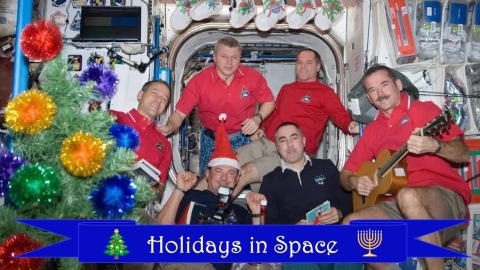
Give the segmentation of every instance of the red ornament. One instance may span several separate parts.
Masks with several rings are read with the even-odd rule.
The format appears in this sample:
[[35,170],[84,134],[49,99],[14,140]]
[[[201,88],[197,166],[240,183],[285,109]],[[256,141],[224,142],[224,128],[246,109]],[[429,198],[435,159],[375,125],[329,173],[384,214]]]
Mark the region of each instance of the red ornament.
[[44,20],[40,20],[27,25],[22,32],[20,43],[22,51],[27,58],[34,60],[38,60],[47,61],[52,59],[58,55],[62,48],[63,37],[57,25],[52,22]]
[[37,240],[33,241],[27,234],[18,234],[10,237],[6,240],[0,246],[0,266],[4,269],[19,270],[23,269],[27,270],[39,270],[43,269],[46,264],[47,260],[43,258],[12,258],[14,257],[40,248],[44,246]]

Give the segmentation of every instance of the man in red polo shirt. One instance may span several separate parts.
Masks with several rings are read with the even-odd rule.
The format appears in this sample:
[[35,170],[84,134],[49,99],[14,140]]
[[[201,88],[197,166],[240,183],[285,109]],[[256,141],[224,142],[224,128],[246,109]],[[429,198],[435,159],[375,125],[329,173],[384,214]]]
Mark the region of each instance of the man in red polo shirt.
[[[225,123],[225,128],[233,148],[235,149],[251,141],[250,136],[256,132],[262,121],[268,117],[275,107],[273,94],[269,88],[265,79],[259,72],[254,69],[240,65],[240,61],[242,57],[242,48],[240,43],[232,37],[227,36],[217,41],[213,57],[215,64],[205,69],[192,78],[185,88],[176,106],[176,110],[171,114],[166,125],[158,125],[158,130],[167,136],[179,128],[186,117],[198,104],[198,114],[203,127],[200,145],[200,176],[203,177],[209,160],[214,148],[215,134],[219,124],[218,115],[225,113],[230,117]],[[255,114],[257,103],[262,104]]]
[[169,172],[169,168],[172,160],[172,149],[170,143],[167,138],[156,129],[155,119],[163,113],[170,99],[170,87],[165,81],[150,81],[145,83],[137,95],[139,102],[137,109],[133,109],[126,113],[112,110],[109,112],[117,117],[116,122],[119,124],[125,124],[135,129],[138,133],[140,140],[140,144],[138,148],[135,152],[138,160],[144,159],[158,169],[161,173],[160,178],[160,182],[157,188],[157,194],[161,197],[164,191]]
[[[346,134],[358,133],[358,123],[354,122],[333,89],[321,83],[318,79],[318,73],[321,67],[321,56],[313,49],[303,49],[297,55],[295,67],[296,81],[282,87],[275,101],[276,105],[272,114],[263,122],[261,127],[253,137],[254,141],[235,150],[242,165],[242,173],[239,183],[231,196],[236,197],[248,184],[260,183],[264,176],[282,164],[275,145],[275,131],[283,122],[293,122],[300,126],[306,139],[305,152],[310,156],[315,157],[329,118]],[[206,189],[206,183],[202,180],[196,189]]]
[[[408,168],[406,174],[408,178],[408,187],[401,189],[395,197],[385,202],[368,207],[353,213],[344,219],[344,224],[348,224],[351,219],[466,219],[467,207],[471,199],[470,190],[467,184],[452,167],[450,163],[461,163],[469,161],[469,151],[464,141],[464,135],[461,129],[451,122],[450,130],[439,136],[420,136],[416,135],[422,127],[442,113],[441,109],[432,102],[413,101],[406,93],[401,93],[402,84],[390,68],[379,65],[369,69],[363,77],[363,84],[369,100],[379,111],[374,121],[368,125],[347,161],[340,176],[341,185],[348,191],[355,190],[359,195],[368,196],[377,184],[368,177],[354,174],[361,164],[376,158],[383,149],[397,150],[406,143],[409,152],[406,157]],[[439,232],[420,237],[424,241],[439,246],[452,238],[458,231],[462,225],[458,225]],[[426,269],[444,269],[444,263],[442,258],[425,258]],[[389,265],[381,264],[372,265],[372,269],[386,269]]]

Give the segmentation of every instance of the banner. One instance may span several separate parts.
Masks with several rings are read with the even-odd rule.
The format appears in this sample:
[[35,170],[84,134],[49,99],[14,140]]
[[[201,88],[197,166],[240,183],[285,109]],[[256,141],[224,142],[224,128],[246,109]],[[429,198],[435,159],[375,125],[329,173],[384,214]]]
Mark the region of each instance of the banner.
[[125,220],[19,220],[17,221],[69,238],[66,240],[16,257],[23,258],[75,258],[84,263],[137,263],[142,262],[173,263],[177,262],[214,263],[230,263],[253,262],[258,263],[277,262],[300,262],[333,263],[406,262],[408,257],[442,257],[447,258],[468,256],[426,243],[416,238],[445,228],[464,223],[469,220],[368,220],[354,221],[349,225],[236,225],[229,226],[213,225],[136,225],[135,221]]

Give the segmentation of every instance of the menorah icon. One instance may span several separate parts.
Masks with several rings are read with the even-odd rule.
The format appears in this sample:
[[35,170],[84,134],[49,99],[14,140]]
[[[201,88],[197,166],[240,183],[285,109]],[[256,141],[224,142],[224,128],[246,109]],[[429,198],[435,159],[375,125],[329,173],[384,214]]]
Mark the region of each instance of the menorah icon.
[[374,230],[368,229],[368,231],[366,230],[358,230],[357,236],[357,240],[360,246],[363,248],[368,250],[367,254],[363,255],[363,257],[374,257],[378,256],[370,252],[373,250],[379,247],[382,242],[382,231],[380,230]]

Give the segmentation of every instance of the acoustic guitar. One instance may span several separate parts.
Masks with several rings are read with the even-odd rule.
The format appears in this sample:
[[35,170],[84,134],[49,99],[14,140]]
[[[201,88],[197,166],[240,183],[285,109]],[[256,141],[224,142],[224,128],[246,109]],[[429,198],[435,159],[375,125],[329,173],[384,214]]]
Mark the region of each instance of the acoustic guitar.
[[[386,149],[382,150],[374,162],[363,162],[355,174],[357,177],[362,176],[367,176],[373,181],[377,183],[377,187],[372,190],[368,196],[361,196],[356,191],[352,192],[353,196],[353,204],[354,212],[384,201],[389,197],[398,193],[400,189],[406,186],[408,182],[407,175],[407,166],[405,157],[408,153],[406,142],[399,150],[395,151]],[[448,113],[438,116],[423,127],[417,134],[420,136],[429,136],[438,133],[444,129],[448,129],[451,118]]]

